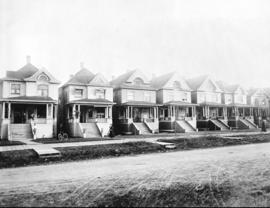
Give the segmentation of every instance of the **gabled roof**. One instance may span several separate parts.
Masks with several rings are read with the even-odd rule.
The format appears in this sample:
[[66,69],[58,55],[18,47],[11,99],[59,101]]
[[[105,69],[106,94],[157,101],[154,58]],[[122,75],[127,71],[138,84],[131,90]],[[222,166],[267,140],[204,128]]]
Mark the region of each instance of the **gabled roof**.
[[208,75],[201,75],[203,76],[198,76],[193,78],[187,79],[187,82],[189,85],[193,90],[197,90],[203,83],[208,77]]
[[265,89],[259,88],[250,88],[248,91],[248,95],[251,96],[252,96],[258,92],[260,91],[267,96],[268,96],[267,91],[266,93]]
[[157,89],[161,89],[165,87],[172,79],[176,79],[172,81],[186,82],[184,83],[186,86],[186,87],[181,85],[180,88],[182,89],[180,90],[191,91],[191,89],[188,84],[187,84],[185,79],[179,76],[177,72],[172,72],[152,79],[151,82],[151,86],[152,86]]
[[165,84],[166,86],[166,84],[174,74],[174,72],[170,72],[172,73],[167,73],[167,74],[156,77],[151,80],[151,84],[154,88],[161,89]]
[[131,70],[133,71],[129,71],[119,76],[111,81],[111,83],[113,86],[117,86],[116,87],[121,85],[127,81],[132,74],[136,72],[136,70]]
[[[149,81],[146,77],[140,70],[136,69],[135,70],[129,71],[121,75],[114,79],[110,82],[113,87],[116,88],[122,88],[139,89],[143,89],[148,90],[146,89],[152,90],[156,90],[152,87],[151,86]],[[136,85],[132,84],[133,79],[137,78],[138,77],[140,78],[145,82],[141,85]]]
[[80,70],[65,83],[65,85],[70,84],[87,84],[93,79],[94,75],[94,74],[87,69],[85,68],[83,68]]
[[2,79],[9,80],[15,79],[17,80],[21,80],[23,81],[24,79],[29,77],[36,73],[39,69],[30,63],[27,63],[27,64],[18,70],[16,71],[7,71],[6,73],[6,77],[5,77]]
[[53,77],[48,71],[44,69],[40,69],[30,63],[30,57],[27,57],[27,64],[18,70],[16,71],[7,71],[6,73],[6,77],[2,78],[1,79],[1,80],[16,81],[36,81],[39,74],[44,73],[48,76],[50,80],[49,81],[50,83],[54,83],[59,84],[60,82]]
[[110,86],[110,84],[105,78],[102,74],[99,73],[95,74],[91,72],[87,69],[83,67],[82,67],[78,72],[67,81],[63,86],[71,84],[80,85],[95,85],[106,86]]
[[216,82],[212,80],[209,76],[210,75],[204,75],[196,77],[186,80],[188,81],[187,82],[191,88],[195,91],[198,91],[203,84],[208,80],[210,80],[217,90],[215,91],[219,92],[223,92],[222,91],[216,83]]
[[226,93],[234,93],[240,88],[244,94],[247,94],[246,90],[241,86],[237,84],[230,85],[222,81],[218,81],[216,82],[217,84],[220,88],[220,89]]

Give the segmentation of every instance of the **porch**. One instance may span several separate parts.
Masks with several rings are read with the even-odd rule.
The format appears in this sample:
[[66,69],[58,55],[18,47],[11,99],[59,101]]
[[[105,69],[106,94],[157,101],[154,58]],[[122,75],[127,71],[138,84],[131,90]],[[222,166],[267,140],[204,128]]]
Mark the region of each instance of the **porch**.
[[157,122],[158,120],[158,107],[156,106],[118,106],[118,118],[120,121],[120,123],[130,123],[134,122],[138,123],[147,122]]
[[251,119],[253,119],[253,108],[249,106],[230,106],[232,107],[227,107],[227,111],[228,119],[231,120],[235,119],[236,120],[244,118]]
[[221,104],[209,105],[201,104],[198,108],[197,106],[196,112],[197,116],[197,120],[201,120],[218,119],[223,119],[221,120],[227,119],[227,109],[225,105]]
[[67,109],[67,114],[66,112],[68,123],[104,123],[111,122],[112,120],[112,105],[101,105],[83,104],[68,104]]
[[24,96],[22,100],[21,98],[5,100],[0,103],[1,115],[1,130],[0,128],[1,138],[13,139],[16,135],[20,135],[21,138],[29,138],[29,131],[33,133],[30,134],[35,138],[49,138],[53,137],[56,130],[57,110],[57,106],[56,101],[49,98],[29,97]]

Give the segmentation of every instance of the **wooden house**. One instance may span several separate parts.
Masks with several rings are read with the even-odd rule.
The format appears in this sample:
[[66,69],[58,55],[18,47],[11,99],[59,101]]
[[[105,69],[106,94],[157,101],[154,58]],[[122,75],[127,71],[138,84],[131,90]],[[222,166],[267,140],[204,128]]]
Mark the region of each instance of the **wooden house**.
[[122,134],[150,134],[158,132],[158,106],[156,103],[156,90],[151,86],[148,78],[139,70],[133,70],[127,72],[112,80],[111,83],[113,87],[114,101],[116,104],[114,107],[114,119],[115,129],[117,133]]
[[229,129],[227,122],[226,106],[222,103],[221,96],[223,91],[220,88],[216,82],[207,75],[201,76],[189,79],[187,81],[192,90],[191,95],[192,102],[200,106],[196,107],[197,125],[198,130],[225,130]]
[[196,117],[195,108],[196,104],[191,103],[191,89],[188,85],[185,79],[175,72],[172,72],[152,79],[151,84],[157,91],[157,103],[161,105],[159,108],[159,131],[176,132],[193,132],[197,130],[196,125]]
[[108,136],[110,128],[112,124],[112,116],[113,94],[113,89],[108,80],[101,74],[95,74],[91,72],[87,69],[81,63],[81,69],[64,84],[59,90],[59,119],[60,117],[59,128],[60,128],[69,133],[70,137],[80,137],[87,138]]
[[56,79],[45,69],[40,69],[31,64],[31,59],[28,55],[26,65],[16,71],[7,71],[5,77],[0,80],[0,125],[1,138],[7,138],[11,140],[15,138],[19,139],[44,138],[51,138],[56,135],[57,113],[58,85],[61,83]]

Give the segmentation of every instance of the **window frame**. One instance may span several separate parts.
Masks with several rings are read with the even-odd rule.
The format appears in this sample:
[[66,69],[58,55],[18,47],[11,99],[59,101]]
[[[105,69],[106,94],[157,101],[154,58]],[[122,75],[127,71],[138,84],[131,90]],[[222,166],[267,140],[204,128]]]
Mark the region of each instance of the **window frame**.
[[[37,87],[38,95],[42,97],[48,97],[49,95],[49,85],[45,84],[39,84]],[[46,87],[46,89],[42,89],[39,87]],[[44,95],[44,92],[47,91],[47,95]]]
[[[84,90],[80,88],[75,88],[74,91],[74,97],[77,98],[82,98],[83,96],[83,92]],[[76,92],[80,91],[81,93],[80,94]]]
[[[21,93],[21,84],[17,83],[11,83],[10,90],[10,94],[13,95],[20,95]],[[17,88],[13,89],[14,86],[20,86]],[[12,91],[15,90],[14,92]],[[17,91],[18,89],[18,93]]]

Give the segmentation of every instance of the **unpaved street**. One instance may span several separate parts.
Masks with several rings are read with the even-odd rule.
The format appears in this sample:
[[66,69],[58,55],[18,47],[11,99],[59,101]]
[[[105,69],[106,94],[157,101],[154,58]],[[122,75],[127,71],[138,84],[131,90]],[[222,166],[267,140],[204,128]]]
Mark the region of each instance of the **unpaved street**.
[[[222,182],[227,179],[240,185],[252,180],[252,184],[247,185],[247,191],[265,184],[270,184],[270,143],[263,143],[261,144],[256,144],[198,150],[184,151],[131,156],[116,158],[62,163],[49,165],[33,166],[19,168],[3,169],[0,170],[0,205],[7,205],[14,204],[13,196],[19,197],[20,193],[30,197],[25,197],[15,205],[69,205],[86,206],[97,200],[108,191],[113,191],[120,194],[129,190],[139,189],[143,187],[152,188],[157,188],[169,185],[176,182],[187,182],[197,184],[213,180]],[[47,201],[42,196],[53,193],[60,195],[56,199]]]

